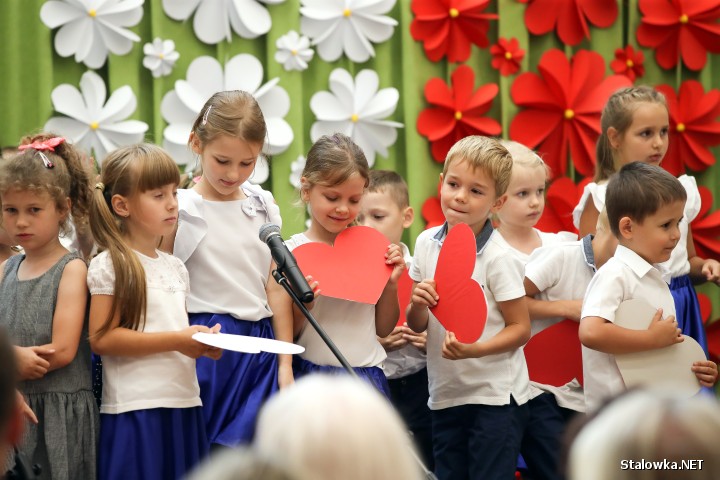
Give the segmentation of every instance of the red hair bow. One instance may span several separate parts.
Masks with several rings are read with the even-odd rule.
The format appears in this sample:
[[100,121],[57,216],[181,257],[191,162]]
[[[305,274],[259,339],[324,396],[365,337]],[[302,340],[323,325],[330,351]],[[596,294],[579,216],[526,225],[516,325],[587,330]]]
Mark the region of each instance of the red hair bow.
[[36,141],[30,144],[22,145],[18,147],[18,150],[24,150],[32,148],[38,151],[42,151],[47,150],[54,152],[56,147],[62,143],[65,142],[65,138],[61,137],[54,137],[47,140],[41,141]]

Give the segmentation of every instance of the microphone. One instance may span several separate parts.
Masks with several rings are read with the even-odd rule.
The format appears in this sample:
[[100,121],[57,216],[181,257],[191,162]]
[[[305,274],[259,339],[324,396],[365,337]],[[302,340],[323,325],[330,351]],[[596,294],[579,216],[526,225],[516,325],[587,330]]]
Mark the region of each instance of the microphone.
[[280,234],[280,227],[272,223],[267,223],[260,228],[259,235],[260,240],[267,244],[270,249],[272,257],[277,265],[278,270],[286,277],[293,290],[298,296],[303,303],[308,303],[314,300],[314,294],[304,276],[300,270],[294,257],[284,242]]

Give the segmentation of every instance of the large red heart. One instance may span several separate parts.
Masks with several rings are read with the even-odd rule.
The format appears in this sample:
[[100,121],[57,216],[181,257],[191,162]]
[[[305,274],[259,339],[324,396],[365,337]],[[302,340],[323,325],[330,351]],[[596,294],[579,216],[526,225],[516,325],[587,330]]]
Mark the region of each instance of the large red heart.
[[406,311],[411,299],[412,293],[413,280],[409,276],[407,268],[401,275],[398,281],[398,296],[400,311],[399,319],[397,325],[399,327],[404,325],[406,321]]
[[361,303],[376,304],[392,273],[393,266],[385,263],[385,254],[388,248],[388,239],[374,228],[363,226],[346,228],[336,238],[333,246],[318,242],[305,243],[292,251],[302,272],[306,275],[310,275],[318,282],[322,295]]
[[458,340],[463,343],[473,343],[479,339],[484,329],[487,318],[487,301],[480,285],[471,277],[474,269],[477,255],[476,250],[476,240],[472,230],[467,224],[459,224],[451,228],[443,243],[439,256],[434,278],[439,299],[437,305],[431,309],[433,313],[447,331],[453,332]]
[[582,357],[581,346],[578,335],[579,323],[570,319],[566,319],[535,334],[525,346],[524,351],[530,380],[546,385],[563,386],[575,378],[583,385]]

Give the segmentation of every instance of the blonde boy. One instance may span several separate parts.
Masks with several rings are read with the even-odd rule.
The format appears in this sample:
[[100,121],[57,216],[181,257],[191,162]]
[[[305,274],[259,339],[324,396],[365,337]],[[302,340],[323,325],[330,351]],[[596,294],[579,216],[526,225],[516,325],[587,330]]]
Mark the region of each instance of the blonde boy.
[[[512,169],[512,161],[508,152],[496,139],[472,135],[457,142],[448,153],[441,178],[441,207],[446,220],[444,225],[427,230],[418,237],[410,276],[414,282],[411,304],[408,310],[408,324],[415,331],[428,331],[427,354],[430,397],[429,403],[433,418],[433,442],[438,480],[475,479],[513,479],[523,431],[528,418],[529,380],[522,347],[530,337],[530,326],[523,284],[523,265],[497,241],[489,217],[503,205]],[[459,343],[452,332],[447,332],[428,309],[440,301],[433,278],[441,246],[449,230],[461,223],[469,224],[476,237],[476,260],[472,278],[480,284],[487,298],[488,316],[484,332],[478,341],[472,344]]]

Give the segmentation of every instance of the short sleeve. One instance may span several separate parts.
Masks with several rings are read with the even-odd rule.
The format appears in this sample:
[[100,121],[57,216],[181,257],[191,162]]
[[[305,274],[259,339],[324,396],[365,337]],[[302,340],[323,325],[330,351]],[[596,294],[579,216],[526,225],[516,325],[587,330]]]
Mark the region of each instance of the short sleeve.
[[681,175],[678,179],[686,191],[687,195],[687,198],[684,210],[684,214],[688,223],[691,223],[697,216],[701,208],[701,197],[694,177],[686,175]]
[[91,295],[114,295],[115,285],[115,276],[111,258],[107,252],[103,252],[92,259],[88,268],[87,285]]
[[587,203],[588,199],[592,197],[593,205],[599,213],[604,208],[605,204],[606,183],[600,185],[594,182],[591,182],[585,186],[580,200],[572,212],[574,226],[579,229],[580,225],[580,219]]
[[190,286],[189,273],[184,263],[178,258],[172,255],[167,254],[164,252],[160,252],[160,254],[165,255],[169,258],[170,263],[180,279],[182,283],[187,295],[190,291]]
[[429,229],[421,233],[417,238],[412,262],[408,272],[409,277],[415,282],[420,282],[426,278],[425,270],[427,251],[431,241],[431,235],[435,234],[438,229]]
[[499,254],[488,264],[486,276],[486,285],[492,294],[496,302],[502,302],[517,299],[525,296],[525,291],[523,282],[524,276],[524,267],[522,262],[514,255],[508,253],[506,254]]
[[559,248],[555,246],[549,247],[541,247],[533,251],[525,267],[525,276],[542,292],[554,286],[558,283],[562,270],[563,272],[564,257],[563,253],[564,247]]
[[581,318],[592,316],[600,317],[614,323],[616,313],[625,296],[624,287],[622,277],[615,268],[606,268],[610,265],[606,264],[595,274],[587,288],[582,307]]

